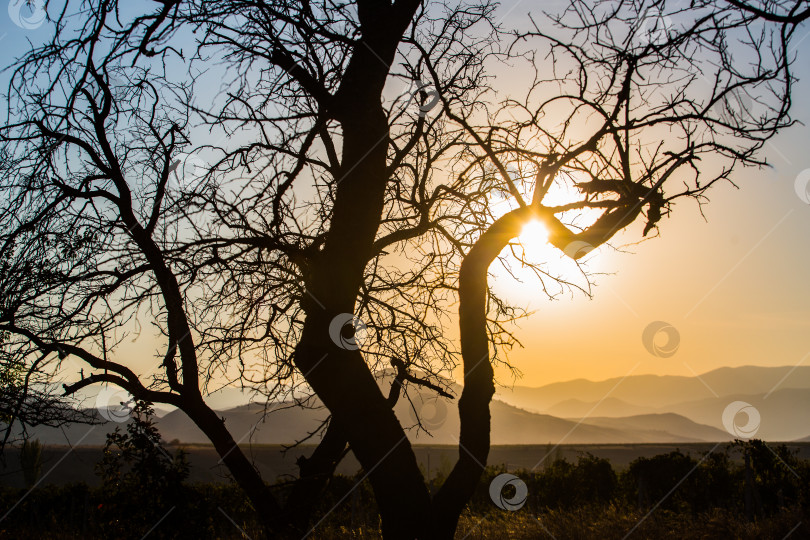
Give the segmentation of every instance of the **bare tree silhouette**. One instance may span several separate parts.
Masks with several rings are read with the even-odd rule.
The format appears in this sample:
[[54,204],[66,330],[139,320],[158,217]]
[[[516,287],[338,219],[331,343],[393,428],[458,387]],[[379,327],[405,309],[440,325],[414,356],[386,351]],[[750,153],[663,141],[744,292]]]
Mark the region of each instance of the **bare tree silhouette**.
[[[737,2],[572,2],[563,12],[530,19],[524,28],[504,29],[488,1],[457,5],[406,0],[344,3],[162,1],[152,13],[132,13],[114,0],[71,3],[55,17],[55,36],[13,65],[3,141],[0,331],[8,333],[3,346],[48,395],[59,380],[68,396],[97,383],[118,385],[139,400],[178,406],[205,433],[252,502],[269,532],[301,535],[312,523],[312,503],[350,447],[371,480],[386,538],[450,538],[483,470],[488,456],[494,365],[515,342],[508,323],[524,314],[488,290],[488,270],[496,257],[512,257],[534,269],[546,294],[555,295],[551,284],[590,291],[524,256],[516,238],[531,219],[545,223],[551,244],[575,261],[640,220],[648,236],[681,198],[705,203],[707,190],[741,166],[764,166],[760,149],[776,132],[790,125],[791,40],[808,2],[758,4]],[[301,476],[284,502],[277,500],[204,395],[226,379],[262,394],[268,404],[325,405],[329,412],[315,452],[299,460]],[[402,424],[391,407],[414,386],[450,397],[449,376],[459,361],[464,367],[458,461],[444,485],[431,498]],[[159,370],[143,375],[119,352],[121,341],[146,316],[163,340]],[[447,330],[458,301],[460,348]],[[506,67],[516,80],[504,85]]]

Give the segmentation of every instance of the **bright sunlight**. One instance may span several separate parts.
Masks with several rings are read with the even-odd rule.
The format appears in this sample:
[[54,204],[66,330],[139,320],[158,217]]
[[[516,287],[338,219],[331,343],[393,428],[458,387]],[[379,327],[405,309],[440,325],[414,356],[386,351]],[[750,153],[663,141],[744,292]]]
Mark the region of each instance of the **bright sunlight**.
[[[587,286],[587,281],[580,266],[571,258],[548,242],[549,232],[545,225],[540,220],[532,220],[523,227],[519,237],[501,253],[502,259],[494,263],[491,268],[493,278],[491,282],[496,291],[514,299],[518,296],[531,303],[547,299],[541,279],[545,281],[548,293],[556,295],[566,290],[547,276],[550,276],[583,287]],[[579,260],[580,264],[590,262],[595,252]],[[593,271],[593,264],[588,264],[589,271]]]
[[519,240],[524,246],[545,244],[548,242],[549,232],[545,225],[540,220],[532,220],[523,226]]

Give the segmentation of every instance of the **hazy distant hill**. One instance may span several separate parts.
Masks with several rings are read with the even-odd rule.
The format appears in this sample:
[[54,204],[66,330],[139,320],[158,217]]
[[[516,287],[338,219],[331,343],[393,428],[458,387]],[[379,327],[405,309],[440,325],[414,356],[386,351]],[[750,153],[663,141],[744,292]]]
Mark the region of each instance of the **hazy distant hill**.
[[596,402],[588,402],[573,398],[562,401],[548,408],[545,412],[554,416],[572,418],[582,418],[586,416],[615,417],[620,417],[659,412],[656,408],[634,405],[613,397],[609,397]]
[[765,398],[766,394],[733,394],[725,396],[721,399],[713,398],[693,401],[671,405],[668,409],[691,419],[697,422],[722,428],[721,416],[726,405],[733,401],[744,401],[754,406],[761,413],[760,426],[756,436],[764,439],[788,441],[800,439],[810,433],[810,389],[792,388],[783,388],[775,391]]
[[[724,368],[704,374],[700,378],[642,375],[596,382],[581,379],[547,385],[539,388],[515,387],[514,391],[500,393],[492,405],[492,444],[541,444],[565,442],[570,444],[653,443],[720,441],[731,439],[721,422],[723,410],[731,401],[745,401],[760,410],[761,422],[756,437],[782,441],[806,439],[810,433],[810,367],[761,368],[763,367]],[[276,405],[263,421],[261,405],[254,403],[220,411],[235,438],[242,443],[287,444],[300,440],[317,429],[328,414],[325,409],[305,409]],[[435,401],[432,393],[412,391],[410,401],[403,395],[395,409],[413,442],[424,444],[457,444],[459,425],[456,400]],[[103,444],[105,435],[118,424],[107,423],[92,429],[85,426],[70,426],[63,429],[37,429],[33,435],[50,444],[63,443]],[[181,411],[171,411],[160,417],[158,426],[164,439],[193,443],[207,443],[205,436]],[[248,399],[248,395],[238,390],[226,389],[215,396],[217,404]],[[411,403],[420,408],[431,434],[416,429]],[[453,384],[450,390],[460,396],[460,388]],[[768,394],[781,381],[779,388]]]
[[[571,419],[587,418],[590,425],[596,417],[600,426],[613,427],[624,425],[608,421],[612,418],[624,418],[630,416],[673,413],[698,423],[723,430],[722,413],[732,401],[743,401],[752,405],[760,412],[761,420],[756,436],[766,439],[788,441],[801,439],[810,433],[810,366],[768,368],[764,367],[745,366],[736,368],[722,368],[694,377],[659,376],[641,375],[595,382],[582,379],[552,384],[537,388],[519,387],[497,393],[500,399],[525,409]],[[684,434],[670,425],[666,431],[675,434]]]
[[760,413],[761,418],[759,430],[755,436],[767,439],[788,441],[800,439],[810,432],[810,389],[786,388],[775,391],[766,398],[766,394],[734,394],[672,404],[664,407],[647,407],[632,405],[617,399],[607,398],[601,402],[586,402],[574,399],[564,401],[550,408],[548,412],[556,416],[575,420],[588,416],[589,423],[594,418],[599,418],[602,426],[615,425],[607,419],[619,419],[640,414],[647,415],[674,413],[698,423],[722,429],[722,415],[726,406],[733,401],[744,401],[754,406]]
[[[532,413],[495,400],[492,404],[492,444],[517,444],[522,445],[555,443],[582,444],[594,443],[599,444],[662,442],[694,442],[728,440],[726,432],[708,426],[700,425],[675,414],[639,416],[620,419],[589,419],[583,422],[555,417],[550,415]],[[235,439],[241,443],[270,444],[287,444],[303,438],[318,427],[327,414],[323,409],[316,410],[293,407],[274,410],[262,420],[262,406],[251,404],[221,412]],[[433,444],[457,444],[459,425],[457,412],[452,403],[443,414],[435,415],[432,410],[425,414],[429,424],[432,416],[435,420],[429,434],[412,427],[409,431],[409,437],[414,443]],[[74,444],[103,444],[106,433],[113,430],[118,425],[109,422],[93,428],[86,426],[71,426],[63,430],[47,429],[35,429],[35,436],[46,444],[64,444],[68,441]],[[165,440],[177,439],[186,443],[208,443],[207,438],[181,411],[172,411],[158,420],[158,427]],[[414,426],[406,401],[396,406],[397,414],[406,426]]]
[[592,417],[586,418],[583,423],[616,429],[626,432],[632,432],[641,435],[645,433],[649,434],[650,439],[645,442],[716,441],[730,440],[731,436],[724,430],[697,423],[685,417],[672,413],[664,413],[662,414],[646,414],[620,418]]
[[[659,408],[688,401],[734,395],[751,395],[766,394],[778,385],[778,389],[795,388],[810,389],[810,366],[759,367],[754,365],[732,368],[722,368],[708,372],[697,377],[642,375],[633,375],[608,379],[603,381],[591,381],[583,379],[554,383],[540,387],[516,386],[512,389],[502,389],[498,391],[498,399],[533,412],[550,412],[552,408],[567,401],[576,400],[593,404],[605,399],[599,407],[609,408],[606,403],[611,398],[628,405],[645,408]],[[556,410],[555,413],[571,416],[568,411]],[[604,412],[594,411],[604,416],[615,416]]]
[[[548,415],[531,413],[495,400],[492,406],[492,440],[494,444],[536,444],[549,443],[556,444],[563,441],[569,444],[598,443],[679,442],[693,442],[725,440],[729,439],[726,433],[707,426],[699,426],[684,418],[673,415],[669,418],[661,419],[657,426],[644,425],[628,418],[626,423],[610,425],[597,422],[585,422],[563,419]],[[448,426],[453,430],[448,434],[451,438],[450,442],[457,441],[458,423]],[[684,421],[693,424],[695,428],[693,433],[686,434],[682,428]]]

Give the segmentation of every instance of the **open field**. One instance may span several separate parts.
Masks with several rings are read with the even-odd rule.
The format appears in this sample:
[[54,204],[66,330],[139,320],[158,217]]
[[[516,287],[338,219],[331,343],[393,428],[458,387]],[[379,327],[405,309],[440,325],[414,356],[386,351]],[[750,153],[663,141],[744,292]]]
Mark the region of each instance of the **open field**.
[[[618,471],[638,457],[650,457],[679,449],[696,457],[713,448],[716,443],[687,443],[683,444],[647,444],[559,445],[496,445],[492,447],[488,464],[492,466],[503,466],[508,470],[542,468],[547,460],[561,458],[574,462],[579,454],[588,452],[597,457],[608,459]],[[46,446],[43,450],[43,465],[44,483],[63,484],[82,481],[95,486],[99,481],[94,472],[95,465],[101,458],[101,446],[80,446],[72,448],[65,446]],[[289,474],[296,474],[295,459],[300,455],[310,453],[314,447],[305,445],[289,450],[285,456],[281,445],[254,445],[248,448],[248,454],[267,481],[282,479]],[[181,445],[188,451],[191,468],[189,481],[195,483],[228,481],[228,473],[211,445]],[[431,479],[439,473],[446,473],[455,461],[458,451],[456,447],[444,445],[414,445],[414,451],[423,469]],[[23,487],[24,483],[16,449],[9,449],[5,463],[0,465],[0,484],[12,487]],[[360,468],[359,464],[351,454],[339,465],[337,473],[353,476]],[[810,459],[810,443],[788,443],[788,448],[797,450],[799,459]]]
[[[727,451],[724,445],[707,455],[715,446],[695,445],[677,451],[666,445],[615,445],[571,446],[552,451],[548,460],[532,471],[536,454],[549,451],[546,447],[494,447],[493,458],[509,461],[509,472],[526,487],[527,498],[514,508],[502,506],[512,496],[508,488],[500,490],[500,505],[490,487],[504,474],[506,466],[489,466],[458,525],[456,539],[504,539],[567,538],[777,539],[810,537],[810,519],[808,512],[809,444],[786,447],[754,441],[744,444],[751,457],[751,477],[740,459],[739,446]],[[223,480],[209,447],[191,447],[192,477],[185,483],[164,482],[162,476],[138,475],[126,481],[91,486],[86,482],[61,483],[89,473],[88,465],[101,455],[98,448],[81,447],[60,455],[57,448],[47,448],[43,481],[32,490],[7,485],[13,474],[6,474],[0,492],[0,538],[39,538],[43,540],[114,538],[261,538],[256,512],[237,485]],[[343,539],[381,539],[380,520],[371,486],[363,470],[348,474],[337,474],[315,500],[315,513],[306,530],[293,530],[284,538]],[[451,449],[444,447],[416,447],[425,469],[429,455],[432,468],[438,458],[430,489],[435,490],[443,481]],[[282,478],[270,488],[283,501],[290,487]],[[258,454],[278,455],[279,447],[254,448]],[[608,458],[627,464],[613,466]],[[206,473],[216,480],[204,481]]]

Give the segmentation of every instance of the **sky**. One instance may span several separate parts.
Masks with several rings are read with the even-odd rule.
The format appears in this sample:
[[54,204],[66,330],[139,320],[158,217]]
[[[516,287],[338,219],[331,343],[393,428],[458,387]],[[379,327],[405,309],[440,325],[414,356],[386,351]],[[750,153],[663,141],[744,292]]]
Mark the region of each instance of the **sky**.
[[[636,225],[614,238],[612,245],[622,251],[602,248],[586,257],[591,270],[597,273],[592,300],[579,293],[550,301],[538,289],[537,282],[527,278],[521,285],[493,267],[495,290],[534,312],[519,324],[516,334],[524,346],[511,352],[510,360],[524,375],[514,382],[504,370],[498,372],[499,383],[532,386],[579,378],[598,380],[631,374],[694,375],[725,366],[757,365],[766,366],[810,364],[810,253],[807,236],[810,231],[810,206],[797,192],[797,181],[810,174],[810,127],[797,125],[779,135],[764,150],[772,167],[764,170],[738,170],[733,178],[741,189],[725,184],[714,187],[709,195],[711,202],[703,208],[705,220],[695,202],[679,202],[671,215],[659,224],[660,235],[639,244],[641,227]],[[793,69],[800,82],[794,87],[793,117],[810,126],[810,26],[806,22],[795,43],[798,59]],[[26,49],[28,39],[35,42],[48,36],[48,24],[29,29],[18,26],[0,11],[0,59],[4,66]],[[669,357],[651,355],[642,338],[645,328],[660,320],[678,331],[677,348]],[[507,25],[524,21],[528,11],[537,9],[536,2],[507,0],[498,10]],[[666,346],[667,332],[659,332],[658,346]],[[538,247],[538,257],[558,255]]]
[[[525,347],[513,351],[510,359],[524,376],[513,384],[532,386],[579,378],[599,380],[631,374],[681,375],[690,376],[726,366],[758,365],[771,366],[810,364],[810,204],[796,190],[810,170],[810,27],[806,22],[798,31],[794,47],[798,57],[793,69],[799,81],[793,88],[793,118],[807,125],[796,125],[778,135],[764,149],[770,169],[738,169],[733,178],[739,190],[728,184],[716,185],[709,193],[710,203],[703,208],[704,219],[696,203],[689,201],[678,202],[670,217],[659,223],[660,236],[637,244],[642,237],[639,223],[616,236],[611,243],[622,252],[603,247],[586,257],[592,271],[611,274],[594,276],[593,300],[577,293],[551,302],[536,292],[536,282],[529,279],[519,286],[503,275],[495,275],[494,287],[506,297],[529,305],[535,312],[521,323],[516,335]],[[648,353],[642,338],[645,327],[660,320],[675,328],[679,336],[677,351],[667,359]],[[505,23],[519,24],[534,7],[530,1],[504,2]],[[510,385],[512,378],[502,369],[498,381]],[[659,332],[659,346],[666,347],[667,334]]]

